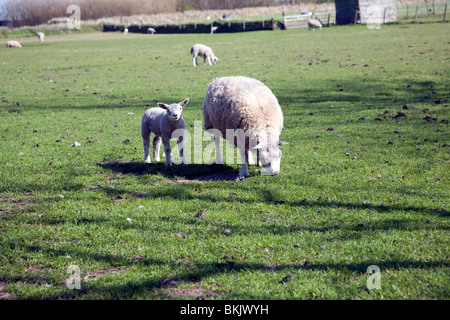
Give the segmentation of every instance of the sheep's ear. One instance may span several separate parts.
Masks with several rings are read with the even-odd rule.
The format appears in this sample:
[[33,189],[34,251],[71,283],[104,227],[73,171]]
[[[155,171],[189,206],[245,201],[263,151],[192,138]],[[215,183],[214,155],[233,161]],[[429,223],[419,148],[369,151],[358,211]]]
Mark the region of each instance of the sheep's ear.
[[161,108],[165,109],[166,111],[168,108],[168,106],[166,104],[158,102],[157,105]]
[[278,146],[283,145],[290,144],[288,142],[282,141],[278,141],[277,144]]
[[186,99],[178,104],[182,105],[180,106],[183,107],[187,104],[188,104],[189,100],[189,98],[186,98]]
[[259,143],[259,144],[252,148],[253,149],[262,149],[264,147],[262,143]]

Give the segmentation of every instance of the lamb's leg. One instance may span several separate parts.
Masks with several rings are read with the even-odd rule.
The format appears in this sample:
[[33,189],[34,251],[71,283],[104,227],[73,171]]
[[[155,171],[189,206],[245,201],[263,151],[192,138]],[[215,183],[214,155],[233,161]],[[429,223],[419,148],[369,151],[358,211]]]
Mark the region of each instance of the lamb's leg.
[[248,172],[246,160],[246,152],[245,148],[239,148],[239,150],[241,158],[241,163],[242,163],[241,167],[240,176],[242,178],[251,176],[250,175]]
[[180,136],[177,141],[177,143],[182,161],[183,164],[188,164],[185,154],[184,145],[184,136]]
[[193,56],[193,66],[197,66],[197,56]]
[[207,57],[203,56],[204,64],[205,67],[206,65],[206,58]]
[[169,137],[162,137],[162,141],[164,145],[164,149],[166,158],[165,164],[166,162],[166,166],[172,166],[171,156],[171,152],[170,139]]
[[214,137],[216,153],[216,163],[219,164],[223,164],[223,160],[220,143],[221,136],[222,135],[218,133],[220,132],[215,132]]
[[144,162],[149,163],[151,163],[151,161],[149,153],[150,138],[150,134],[148,135],[147,136],[144,132],[142,135],[143,140],[144,156]]
[[207,60],[210,66],[212,65],[210,57],[207,57]]
[[252,152],[250,150],[246,149],[246,161],[248,164],[249,165],[254,165],[254,162]]
[[155,161],[160,161],[160,146],[162,141],[161,136],[158,136],[156,134],[153,140],[153,157]]

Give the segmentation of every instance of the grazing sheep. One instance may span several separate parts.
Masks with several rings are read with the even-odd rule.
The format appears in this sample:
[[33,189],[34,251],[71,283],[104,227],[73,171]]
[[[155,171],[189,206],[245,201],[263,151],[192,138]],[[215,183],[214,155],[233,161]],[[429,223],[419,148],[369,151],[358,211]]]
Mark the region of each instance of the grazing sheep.
[[203,113],[205,130],[211,130],[215,137],[216,163],[221,164],[223,160],[220,149],[220,138],[225,137],[229,142],[239,148],[242,166],[240,173],[240,178],[249,176],[247,164],[253,164],[253,159],[249,151],[257,152],[257,164],[262,166],[266,170],[265,174],[272,175],[278,174],[280,170],[281,151],[277,146],[288,143],[278,141],[279,137],[283,128],[283,115],[277,99],[269,88],[258,80],[240,76],[235,77],[226,77],[218,78],[209,84],[203,104]]
[[214,54],[211,48],[205,45],[201,44],[195,44],[191,49],[191,51],[190,51],[193,56],[193,65],[195,66],[199,65],[197,63],[197,56],[199,56],[203,57],[204,61],[204,65],[206,65],[206,60],[208,60],[209,64],[210,65],[214,64],[214,66],[219,59],[214,55]]
[[309,30],[310,30],[314,28],[320,28],[318,29],[322,30],[322,25],[320,21],[316,19],[312,19],[308,20],[308,26]]
[[151,163],[149,152],[150,138],[150,134],[154,133],[155,136],[153,140],[153,157],[155,161],[159,161],[160,159],[159,153],[161,142],[163,142],[166,159],[166,166],[172,166],[170,140],[172,137],[175,130],[182,129],[182,130],[175,132],[178,136],[177,142],[183,164],[186,164],[187,162],[184,152],[184,137],[185,123],[182,114],[182,108],[189,102],[188,98],[181,102],[169,105],[162,103],[157,103],[159,108],[150,108],[143,114],[141,125],[141,134],[143,139],[144,153],[144,161],[147,163]]
[[12,41],[7,41],[6,46],[7,47],[14,47],[21,48],[22,46],[18,41],[14,41],[10,40]]
[[124,31],[124,35],[127,35],[128,33],[128,28],[125,28]]
[[40,32],[38,32],[37,35],[39,41],[42,42],[43,42],[45,37],[44,33]]
[[147,31],[147,33],[151,33],[152,35],[157,32],[156,31],[154,28],[153,28],[149,27]]
[[217,31],[217,30],[219,27],[220,26],[215,26],[213,27],[212,25],[211,30],[211,34],[212,34]]

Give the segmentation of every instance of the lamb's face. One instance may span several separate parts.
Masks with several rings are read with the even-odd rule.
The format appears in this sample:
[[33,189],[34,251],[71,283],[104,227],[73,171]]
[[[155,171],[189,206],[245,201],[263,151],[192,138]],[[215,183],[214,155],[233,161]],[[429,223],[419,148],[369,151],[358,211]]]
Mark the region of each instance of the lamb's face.
[[273,141],[265,145],[260,144],[254,148],[259,150],[259,157],[262,166],[264,170],[263,170],[262,174],[267,175],[277,175],[280,171],[280,165],[282,153],[278,145],[287,144],[286,142]]
[[166,110],[167,114],[168,117],[170,121],[177,121],[182,118],[182,112],[183,108],[189,101],[189,99],[185,99],[185,100],[179,103],[169,105],[161,103],[158,103],[158,106]]
[[215,65],[216,63],[219,59],[220,58],[214,57],[212,60],[212,64]]

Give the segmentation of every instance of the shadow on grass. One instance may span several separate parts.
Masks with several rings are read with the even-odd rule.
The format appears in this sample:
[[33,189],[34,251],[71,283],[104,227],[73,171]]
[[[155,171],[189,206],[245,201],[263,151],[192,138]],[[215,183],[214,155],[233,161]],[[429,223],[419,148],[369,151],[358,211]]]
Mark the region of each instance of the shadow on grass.
[[[265,272],[283,272],[273,285],[282,285],[281,277],[284,277],[284,273],[300,270],[307,272],[328,271],[333,270],[341,272],[356,272],[361,276],[365,276],[368,266],[377,265],[381,270],[420,269],[449,268],[450,263],[442,261],[393,260],[381,261],[372,260],[352,263],[324,263],[304,262],[296,264],[288,264],[270,265],[262,263],[250,263],[224,259],[223,262],[212,262],[198,263],[189,269],[185,268],[175,276],[144,280],[131,280],[121,284],[114,284],[101,282],[97,283],[93,281],[82,283],[82,290],[70,290],[65,287],[67,278],[55,280],[52,276],[43,278],[31,275],[3,277],[4,282],[30,281],[34,284],[43,283],[50,280],[58,282],[63,287],[63,291],[45,298],[50,299],[72,299],[81,298],[87,294],[95,294],[104,299],[132,299],[142,294],[147,297],[162,298],[171,298],[169,293],[163,289],[175,288],[185,283],[195,283],[217,274],[260,271]],[[147,258],[136,261],[120,256],[95,254],[66,249],[56,249],[39,246],[38,251],[53,256],[59,256],[69,254],[75,258],[87,259],[106,262],[116,267],[119,263],[122,271],[127,272],[127,268],[135,266],[147,267],[166,267],[179,270],[183,266],[182,262],[170,262],[159,259]],[[36,250],[34,245],[32,249],[25,245],[18,245],[27,250]],[[222,294],[226,297],[233,296],[233,292]]]
[[211,181],[234,181],[239,175],[239,170],[226,165],[208,164],[203,164],[173,165],[172,167],[168,167],[162,162],[148,164],[140,162],[121,162],[107,160],[96,164],[106,169],[116,173],[138,175],[136,176],[151,175],[160,175],[164,177],[172,179],[175,178],[188,180]]

